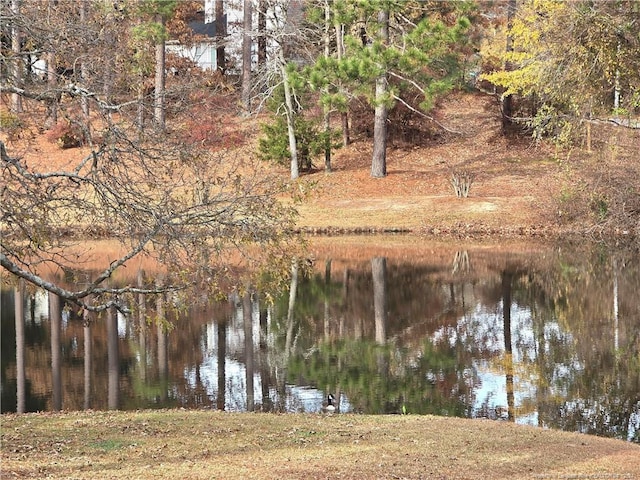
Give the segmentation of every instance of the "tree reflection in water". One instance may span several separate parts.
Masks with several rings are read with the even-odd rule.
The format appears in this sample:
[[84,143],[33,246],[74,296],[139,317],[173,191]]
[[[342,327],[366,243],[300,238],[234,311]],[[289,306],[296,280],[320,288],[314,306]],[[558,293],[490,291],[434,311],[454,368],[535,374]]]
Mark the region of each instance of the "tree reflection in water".
[[[48,409],[128,409],[172,407],[275,411],[319,411],[327,392],[335,393],[341,412],[429,414],[491,418],[615,437],[640,442],[640,300],[637,296],[640,272],[634,256],[617,252],[615,258],[600,249],[591,254],[570,255],[559,249],[520,253],[491,252],[483,247],[452,251],[446,263],[441,256],[396,259],[379,253],[358,261],[334,256],[315,260],[316,271],[305,277],[294,263],[290,288],[271,304],[256,290],[248,287],[243,295],[230,294],[227,301],[176,307],[169,298],[135,299],[134,314],[128,319],[111,312],[89,324],[42,292],[25,292],[21,287],[2,291],[2,408],[6,411]],[[138,283],[152,282],[142,272]]]

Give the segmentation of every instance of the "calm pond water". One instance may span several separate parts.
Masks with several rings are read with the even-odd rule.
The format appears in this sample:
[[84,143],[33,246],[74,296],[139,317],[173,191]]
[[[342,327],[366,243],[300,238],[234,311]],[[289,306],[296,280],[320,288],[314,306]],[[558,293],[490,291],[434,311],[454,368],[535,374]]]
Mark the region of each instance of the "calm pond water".
[[[327,240],[315,250],[311,275],[298,274],[297,282],[270,305],[258,291],[175,310],[169,302],[152,299],[136,305],[135,316],[110,315],[85,327],[81,319],[45,291],[28,292],[21,300],[14,289],[2,289],[1,411],[169,408],[207,408],[240,411],[319,412],[329,391],[339,399],[339,412],[429,414],[494,419],[640,441],[640,269],[637,256],[595,248],[576,252],[574,248],[439,245],[412,249],[412,239],[398,249],[392,242],[340,248],[340,240]],[[170,320],[175,328],[166,331],[151,318]]]

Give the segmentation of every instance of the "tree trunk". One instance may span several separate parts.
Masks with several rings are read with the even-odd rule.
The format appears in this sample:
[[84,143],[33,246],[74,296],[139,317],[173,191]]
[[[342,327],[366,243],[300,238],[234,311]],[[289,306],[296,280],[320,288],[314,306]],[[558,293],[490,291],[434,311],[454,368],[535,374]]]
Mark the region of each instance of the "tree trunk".
[[137,108],[136,121],[139,132],[142,134],[144,129],[145,113],[145,79],[143,75],[139,75],[139,80],[137,100]]
[[[620,333],[619,310],[619,297],[618,274],[617,262],[615,258],[612,259],[613,283],[613,313],[614,325],[613,329],[614,337],[614,341],[613,348],[616,353],[620,352]],[[617,360],[619,358],[617,354],[616,356]]]
[[258,37],[257,41],[258,45],[258,65],[260,68],[264,68],[266,64],[267,57],[266,26],[266,12],[267,4],[266,0],[259,0],[258,5]]
[[258,305],[259,315],[260,337],[259,342],[260,370],[262,401],[262,412],[271,412],[273,409],[273,403],[270,395],[271,381],[270,364],[268,356],[268,311],[266,306]]
[[[343,25],[337,23],[335,26],[336,42],[336,49],[337,57],[339,62],[341,61],[344,55],[344,29]],[[343,145],[346,146],[350,144],[350,138],[348,116],[348,111],[343,111],[345,112],[341,112],[342,136],[343,136]]]
[[[614,83],[614,106],[615,114],[618,115],[619,113],[621,95],[620,74],[620,70],[617,65],[615,72]],[[618,40],[616,52],[616,63],[620,62],[619,61],[621,45],[620,40]]]
[[[167,394],[168,366],[168,335],[166,327],[167,316],[165,305],[165,295],[159,294],[156,298],[156,314],[157,344],[157,351],[158,369],[159,377],[162,383],[162,397],[166,398]],[[157,286],[160,289],[164,286],[161,278],[155,282]]]
[[[16,24],[16,20],[13,21],[11,32],[11,37],[12,53],[14,57],[12,64],[13,67],[12,72],[14,79],[14,83],[16,87],[20,88],[22,83],[23,69],[23,63],[20,56],[21,50],[21,32]],[[17,93],[13,93],[11,96],[11,108],[12,112],[17,114],[22,112],[22,97]],[[20,16],[20,0],[12,0],[11,9],[15,20]]]
[[[375,341],[378,345],[382,345],[386,344],[388,315],[387,316],[386,279],[386,258],[377,257],[372,259],[374,294]],[[377,373],[383,385],[388,383],[390,368],[389,358],[382,350],[377,349],[375,355],[376,359]],[[378,413],[387,413],[383,410]]]
[[248,290],[243,297],[243,302],[242,306],[243,316],[244,345],[245,347],[245,376],[246,394],[247,402],[246,407],[249,412],[254,411],[255,404],[254,385],[254,377],[255,369],[253,345],[253,331],[252,298],[251,294]]
[[298,277],[299,267],[297,262],[295,259],[292,264],[288,306],[287,313],[287,327],[285,339],[285,345],[284,356],[285,366],[288,361],[293,344],[294,316],[294,311],[296,302],[298,282]]
[[[116,66],[115,61],[115,55],[108,55],[104,58],[102,67],[103,77],[103,94],[105,98],[105,101],[110,102],[113,90]],[[112,29],[106,28],[105,30],[104,47],[107,51],[116,51],[117,47],[116,48],[117,39]],[[105,6],[108,10],[106,22],[108,24],[117,22],[114,8],[109,1],[105,0]],[[111,110],[107,110],[107,115],[111,117]]]
[[[506,43],[506,53],[508,54],[513,51],[513,39],[510,33],[510,31],[513,25],[513,21],[515,17],[517,5],[517,0],[509,0],[507,7],[507,27],[509,31]],[[512,124],[513,110],[512,95],[507,95],[502,97],[502,123],[503,133],[506,133],[507,127]],[[508,60],[505,64],[505,71],[513,71],[513,64]]]
[[60,297],[52,293],[49,293],[49,314],[51,333],[50,332],[51,346],[51,359],[52,381],[52,411],[60,411],[62,408],[62,362],[61,339],[62,307]]
[[84,409],[87,410],[91,408],[91,403],[92,399],[91,395],[92,387],[92,357],[93,353],[92,344],[92,333],[91,320],[89,316],[89,311],[85,310],[83,313],[84,321],[84,356]]
[[508,420],[514,423],[515,419],[514,375],[514,371],[512,350],[511,327],[511,299],[513,274],[509,272],[502,272],[502,279],[503,328],[504,333],[505,351],[506,360],[505,377],[507,400]]
[[[146,295],[140,294],[138,296],[138,321],[139,365],[139,371],[140,379],[144,385],[146,381],[147,377],[147,357],[148,353],[147,340],[148,335],[146,307]],[[144,288],[144,273],[142,269],[139,269],[137,275],[137,284],[140,289]]]
[[291,179],[293,180],[299,177],[297,142],[295,134],[294,121],[294,109],[290,83],[289,82],[283,53],[280,48],[280,66],[284,90],[285,96],[285,107],[289,145],[291,160],[290,171],[291,169]]
[[[375,178],[381,178],[386,176],[386,158],[388,109],[386,101],[386,97],[388,90],[388,81],[386,71],[376,79],[375,96],[374,137],[371,176]],[[387,46],[389,39],[389,9],[382,9],[378,15],[378,21],[380,25],[379,34],[379,39]]]
[[[55,54],[51,52],[47,54],[47,86],[50,91],[54,92],[57,86],[56,71]],[[46,128],[51,129],[56,125],[58,120],[57,115],[57,102],[55,98],[53,98],[47,101],[47,117],[45,123]]]
[[226,320],[219,319],[216,325],[217,331],[217,364],[218,372],[217,385],[216,408],[221,411],[225,411],[226,399],[226,326],[227,328]]
[[25,285],[24,280],[20,279],[15,288],[15,296],[14,301],[15,309],[16,353],[16,413],[26,413],[26,370],[25,355],[26,351],[25,334],[25,317],[24,313],[25,289]]
[[[81,96],[81,107],[87,126],[87,132],[85,132],[85,141],[88,143],[90,139],[89,122],[89,118],[90,114],[88,98],[85,96]],[[80,11],[79,10],[80,21],[83,26],[87,23],[87,0],[81,0],[79,5]],[[83,86],[86,81],[88,77],[88,73],[87,62],[81,59],[80,66],[80,75]]]
[[330,304],[331,274],[331,269],[332,259],[325,260],[325,275],[324,290],[323,294],[324,298],[324,338],[325,342],[330,342]]
[[[47,87],[51,92],[55,92],[57,85],[57,69],[55,51],[50,51],[47,55]],[[45,123],[47,128],[52,128],[58,123],[58,104],[59,94],[55,94],[49,102],[47,106],[47,119]],[[52,17],[56,4],[53,0],[49,0],[48,7],[48,15]]]
[[297,297],[298,277],[299,266],[297,260],[293,260],[291,270],[291,277],[286,323],[286,331],[285,336],[284,351],[280,358],[279,365],[283,366],[277,370],[276,385],[278,401],[277,408],[281,412],[285,411],[286,403],[286,387],[288,363],[294,343],[294,311]]
[[107,338],[107,354],[108,376],[108,390],[107,401],[109,410],[115,410],[119,409],[119,373],[120,369],[119,360],[119,343],[117,320],[117,313],[116,308],[112,307],[107,310],[106,320]]
[[248,115],[251,111],[251,73],[252,41],[251,37],[252,27],[252,0],[244,0],[243,38],[242,61],[242,101],[245,112]]
[[168,389],[169,388],[168,381],[168,334],[166,331],[164,326],[158,323],[157,328],[157,351],[158,375],[161,386],[160,401],[164,403],[168,400]]
[[[165,41],[163,37],[157,41],[155,52],[155,81],[154,104],[154,121],[156,128],[162,131],[165,129],[165,107],[164,103],[165,89]],[[158,23],[164,28],[164,16],[158,15],[156,19],[157,24]]]
[[224,74],[226,69],[226,63],[224,42],[226,35],[226,24],[224,21],[224,0],[216,0],[215,5],[215,14],[216,36],[216,65],[219,72]]
[[371,176],[375,178],[381,178],[386,176],[386,158],[387,136],[387,125],[388,109],[383,100],[388,88],[386,74],[376,80],[376,102],[374,121],[374,137]]
[[[326,104],[323,108],[323,118],[325,138],[324,152],[325,162],[325,172],[331,172],[331,147],[330,124],[330,107]],[[325,0],[324,11],[325,15],[324,36],[324,56],[328,59],[330,55],[330,28],[331,24],[330,21],[331,13],[329,0]],[[328,95],[328,86],[325,92]]]

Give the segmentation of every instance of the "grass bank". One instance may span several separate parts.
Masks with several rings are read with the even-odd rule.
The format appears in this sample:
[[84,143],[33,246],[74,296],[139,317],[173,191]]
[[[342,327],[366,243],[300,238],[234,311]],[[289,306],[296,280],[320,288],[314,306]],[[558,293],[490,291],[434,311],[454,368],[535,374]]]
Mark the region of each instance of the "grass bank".
[[640,446],[621,441],[491,421],[419,416],[314,415],[292,414],[285,415],[172,410],[132,412],[82,412],[51,414],[6,415],[2,417],[2,478],[129,479],[163,478],[188,479],[352,478],[523,479],[548,478],[631,479],[640,478]]

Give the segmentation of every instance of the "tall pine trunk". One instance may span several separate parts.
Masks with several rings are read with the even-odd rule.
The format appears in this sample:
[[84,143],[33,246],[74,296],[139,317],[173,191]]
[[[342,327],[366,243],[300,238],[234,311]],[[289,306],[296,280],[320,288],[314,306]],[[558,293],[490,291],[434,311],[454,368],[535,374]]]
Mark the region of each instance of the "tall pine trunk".
[[265,67],[267,58],[266,16],[267,1],[265,0],[259,0],[258,5],[258,34],[257,43],[258,65],[261,70]]
[[[387,126],[388,110],[386,98],[388,91],[388,79],[385,71],[376,79],[375,90],[374,142],[371,172],[371,176],[375,178],[381,178],[386,176],[386,158],[387,136]],[[379,33],[379,40],[386,46],[389,40],[389,10],[385,8],[378,13]]]
[[223,0],[215,0],[215,16],[216,38],[216,64],[217,70],[224,75],[226,68],[226,62],[224,41],[226,36],[226,25],[224,21],[224,4]]
[[[335,23],[336,46],[336,50],[338,62],[340,62],[344,55],[344,26],[339,23]],[[346,146],[350,144],[350,137],[348,115],[348,111],[342,111],[341,114],[342,134],[343,140],[343,145]]]
[[[330,108],[328,104],[323,107],[325,142],[324,148],[325,164],[325,172],[331,172],[331,151]],[[325,7],[324,44],[324,56],[328,59],[330,55],[330,41],[331,13],[329,0],[325,0],[324,9]],[[325,92],[328,94],[328,86]]]
[[251,37],[252,25],[252,0],[244,0],[243,38],[242,61],[242,101],[245,113],[249,114],[251,111],[251,59],[252,41]]
[[[154,104],[154,123],[159,130],[165,130],[165,107],[164,103],[165,89],[165,44],[164,35],[156,42],[155,55],[155,81]],[[164,27],[164,18],[162,15],[158,15],[156,21]]]

